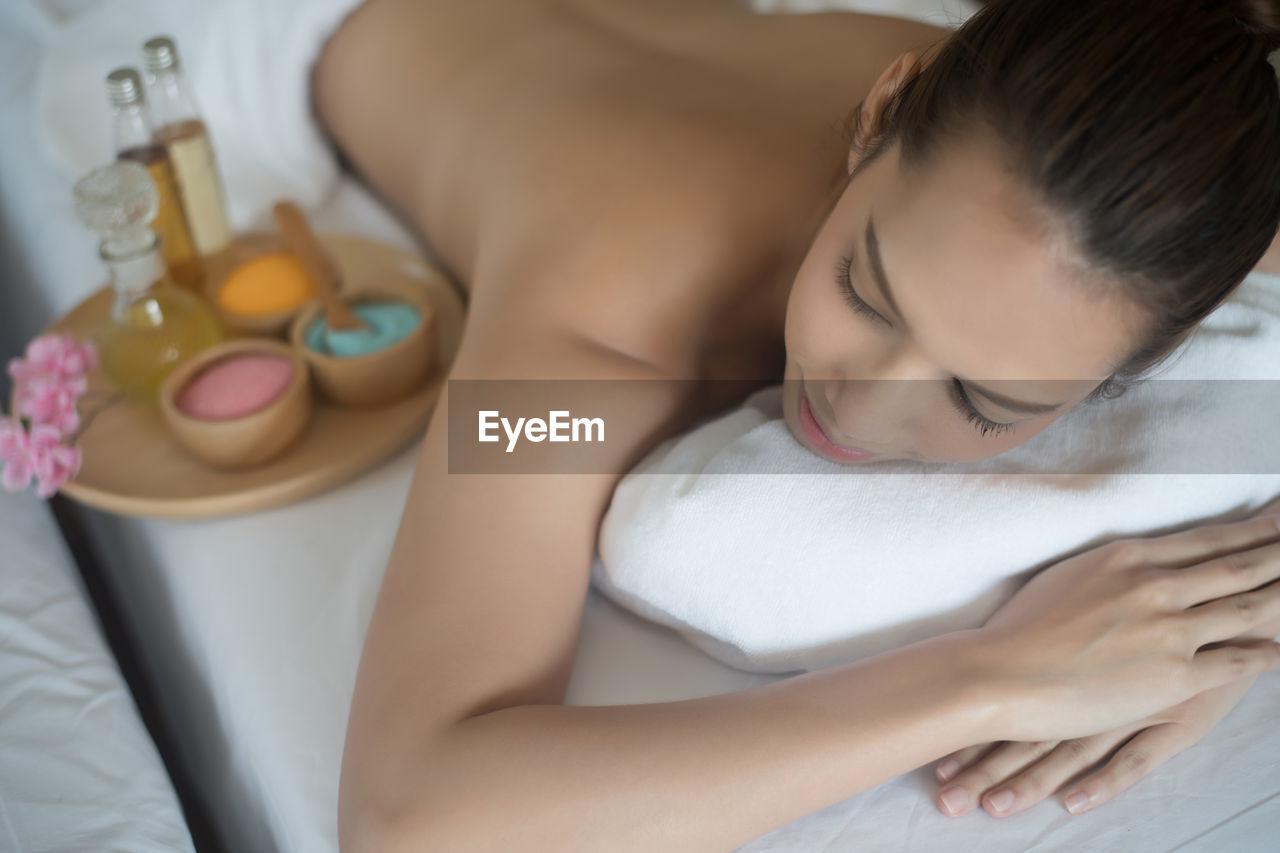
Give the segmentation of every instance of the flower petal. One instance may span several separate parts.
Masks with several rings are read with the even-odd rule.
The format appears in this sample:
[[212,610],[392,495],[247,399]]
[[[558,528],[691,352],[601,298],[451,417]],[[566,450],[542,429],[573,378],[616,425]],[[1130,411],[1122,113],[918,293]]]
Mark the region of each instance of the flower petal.
[[24,458],[5,458],[3,470],[0,474],[0,484],[6,491],[17,492],[25,490],[32,478],[34,471],[30,461]]

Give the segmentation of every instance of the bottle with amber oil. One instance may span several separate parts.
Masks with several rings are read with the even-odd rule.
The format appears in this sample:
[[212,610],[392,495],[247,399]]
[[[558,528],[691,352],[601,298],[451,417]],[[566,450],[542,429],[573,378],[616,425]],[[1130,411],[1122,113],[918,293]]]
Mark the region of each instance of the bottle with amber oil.
[[156,186],[159,202],[157,215],[153,226],[161,240],[162,254],[175,282],[196,294],[203,294],[203,273],[201,261],[193,246],[167,150],[157,141],[148,112],[140,74],[133,68],[117,68],[106,77],[107,92],[115,114],[113,138],[117,159],[136,161],[146,168]]
[[110,269],[114,298],[110,313],[94,335],[103,369],[117,388],[136,399],[154,402],[161,384],[175,366],[192,355],[218,342],[223,337],[217,321],[205,302],[172,283],[159,249],[159,240],[148,224],[157,216],[158,192],[146,168],[136,162],[123,160],[94,170],[77,182],[73,189],[76,211],[82,222],[101,237],[100,256]]
[[232,236],[226,214],[222,184],[208,132],[181,68],[175,43],[168,36],[149,39],[142,47],[149,100],[156,127],[156,139],[166,147],[173,166],[184,209],[196,249],[203,258],[210,259],[223,253],[229,246]]

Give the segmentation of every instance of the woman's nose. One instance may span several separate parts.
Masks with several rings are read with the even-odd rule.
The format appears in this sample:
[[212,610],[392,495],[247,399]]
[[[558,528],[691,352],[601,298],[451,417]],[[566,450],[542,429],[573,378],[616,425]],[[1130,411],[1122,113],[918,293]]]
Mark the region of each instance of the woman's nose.
[[837,422],[836,427],[852,441],[859,440],[886,448],[894,446],[894,436],[901,436],[903,429],[927,416],[929,399],[937,394],[938,376],[908,350],[902,349],[877,364],[873,370],[850,370],[845,375],[852,378],[831,381],[825,388],[827,400]]

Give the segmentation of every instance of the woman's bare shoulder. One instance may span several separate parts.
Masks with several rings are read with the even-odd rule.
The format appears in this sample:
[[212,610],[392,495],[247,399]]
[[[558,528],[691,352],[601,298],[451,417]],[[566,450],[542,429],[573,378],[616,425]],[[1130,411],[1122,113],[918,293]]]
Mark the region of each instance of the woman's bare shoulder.
[[[877,56],[923,39],[917,25],[865,16],[836,16],[824,23],[811,16],[757,16],[731,0],[641,3],[636,0],[480,0],[466,4],[371,0],[336,35],[317,65],[314,86],[317,113],[355,168],[402,213],[465,286],[480,282],[493,293],[472,300],[516,300],[638,358],[684,364],[743,290],[760,291],[780,255],[795,248],[807,213],[822,199],[848,153],[837,127],[881,69]],[[512,279],[481,274],[495,265],[522,272]],[[884,26],[898,34],[886,42]]]

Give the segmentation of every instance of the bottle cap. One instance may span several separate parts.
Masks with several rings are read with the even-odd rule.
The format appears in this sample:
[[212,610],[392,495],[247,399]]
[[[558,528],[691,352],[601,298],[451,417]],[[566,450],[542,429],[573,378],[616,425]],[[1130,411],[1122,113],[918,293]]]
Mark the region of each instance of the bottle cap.
[[156,237],[148,225],[158,213],[158,194],[154,183],[145,167],[133,161],[119,161],[95,169],[80,179],[73,188],[76,212],[81,222],[102,237],[101,251],[104,258],[111,259],[127,258],[152,248]]
[[178,56],[175,44],[171,37],[159,36],[148,40],[144,43],[142,51],[145,64],[148,71],[154,73],[176,69],[179,64]]
[[107,75],[106,84],[110,100],[113,106],[122,107],[143,103],[145,99],[140,74],[136,69],[129,67],[122,67],[114,70]]

